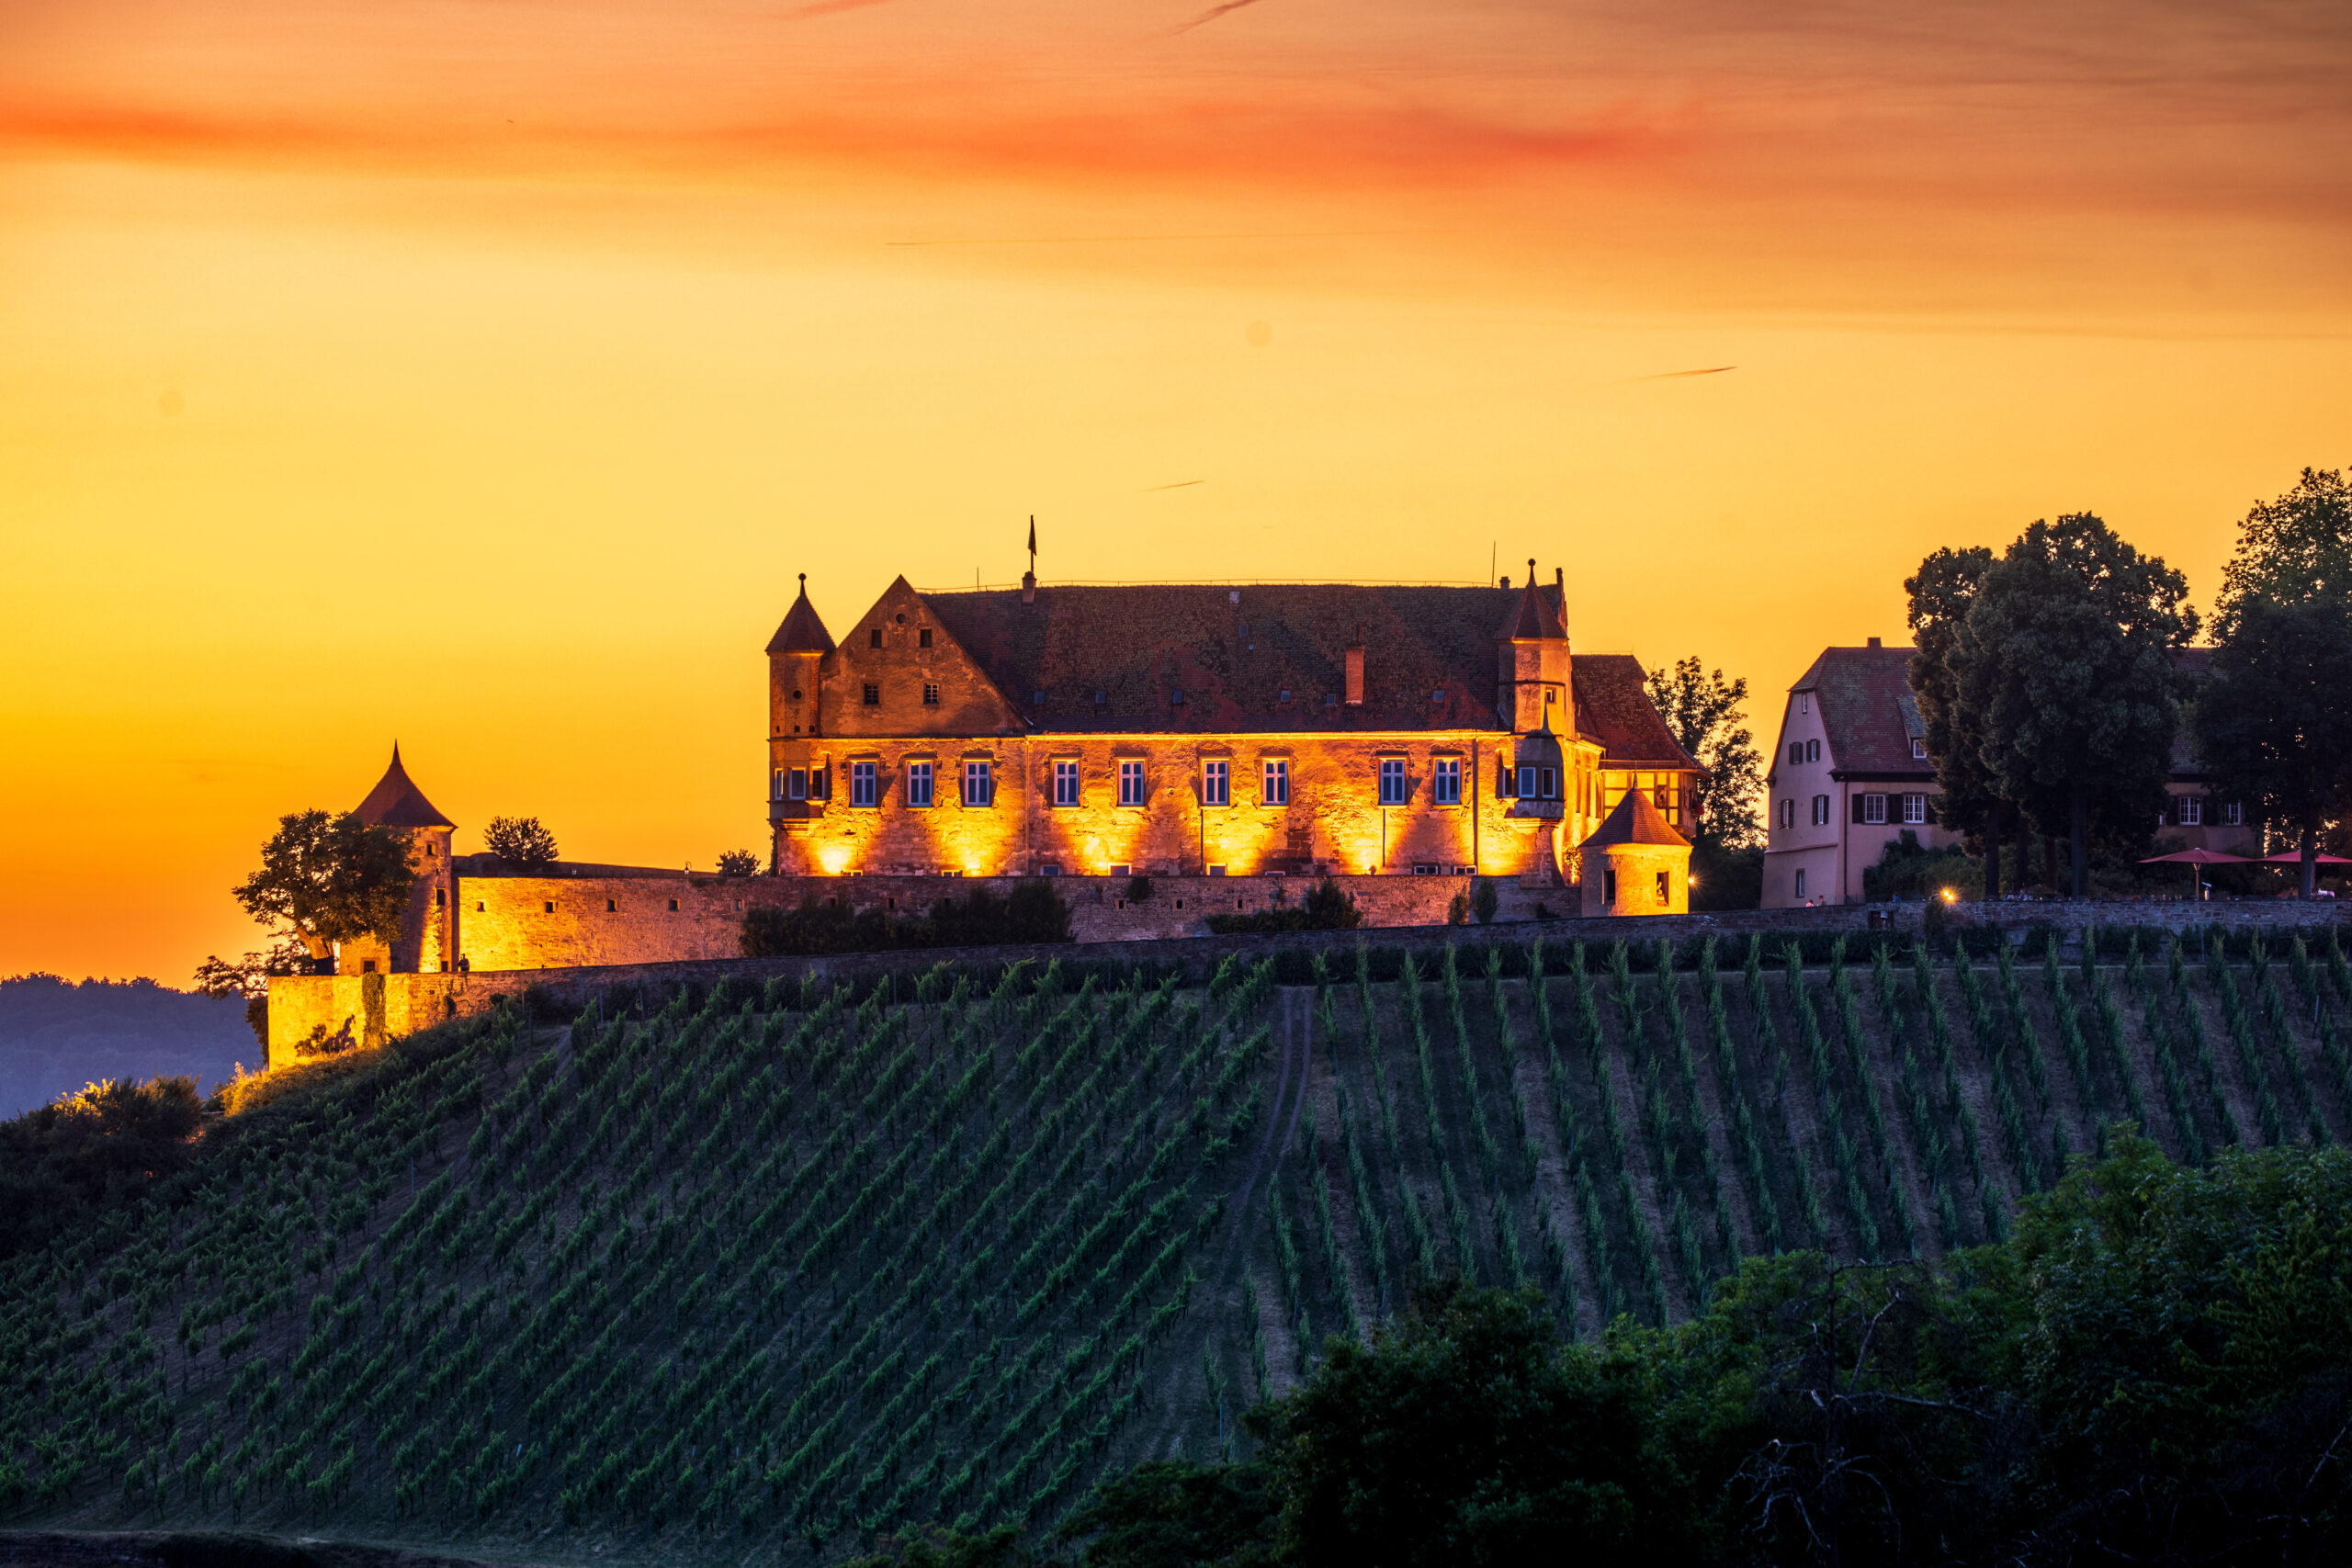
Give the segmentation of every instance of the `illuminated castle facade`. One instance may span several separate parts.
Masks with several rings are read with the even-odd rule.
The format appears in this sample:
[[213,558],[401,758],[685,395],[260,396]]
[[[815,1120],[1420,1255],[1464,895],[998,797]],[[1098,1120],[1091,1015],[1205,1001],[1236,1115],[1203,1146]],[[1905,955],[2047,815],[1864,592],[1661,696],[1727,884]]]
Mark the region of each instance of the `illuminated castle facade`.
[[922,593],[898,578],[837,642],[802,591],[768,645],[771,870],[792,875],[1248,875],[1487,874],[1539,886],[1587,882],[1578,851],[1615,814],[1611,850],[1642,857],[1643,874],[1584,888],[1584,912],[1662,913],[1687,910],[1688,848],[1680,834],[1694,764],[1662,721],[1632,655],[1573,656],[1563,616],[1564,580],[1543,583],[1512,586],[1251,585],[1040,586],[1031,571],[1018,589]]

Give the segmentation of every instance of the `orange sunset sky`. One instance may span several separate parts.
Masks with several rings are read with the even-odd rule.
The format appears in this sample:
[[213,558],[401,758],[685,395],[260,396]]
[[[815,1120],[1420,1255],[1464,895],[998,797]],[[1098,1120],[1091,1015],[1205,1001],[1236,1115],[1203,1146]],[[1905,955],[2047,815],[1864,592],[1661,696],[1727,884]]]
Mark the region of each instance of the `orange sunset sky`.
[[282,811],[357,803],[394,740],[469,851],[492,813],[538,814],[574,857],[707,867],[724,848],[763,846],[763,646],[802,571],[837,631],[899,571],[922,587],[1012,580],[1034,513],[1045,579],[1463,579],[1563,562],[1578,648],[1702,658],[1751,680],[1767,742],[1783,689],[1822,645],[1904,637],[1901,578],[1935,545],[2005,542],[2035,516],[2088,508],[2185,570],[2206,604],[2246,505],[2352,455],[2352,8],[2337,4],[1465,3],[617,0],[10,0],[0,7],[0,969],[187,977],[260,938],[227,896]]

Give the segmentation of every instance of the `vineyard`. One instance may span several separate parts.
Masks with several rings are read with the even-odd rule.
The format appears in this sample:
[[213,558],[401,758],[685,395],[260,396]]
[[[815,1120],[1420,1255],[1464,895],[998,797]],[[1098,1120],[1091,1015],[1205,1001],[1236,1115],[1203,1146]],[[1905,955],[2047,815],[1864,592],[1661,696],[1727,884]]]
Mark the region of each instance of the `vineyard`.
[[2064,960],[2055,943],[1981,962],[1878,942],[1811,964],[1769,944],[1470,943],[1416,953],[1329,947],[1300,985],[1232,958],[1208,981],[1024,964],[846,986],[722,986],[541,1024],[516,1011],[460,1022],[257,1094],[207,1136],[191,1182],[112,1209],[96,1226],[1,1266],[0,1518],[12,1525],[220,1525],[619,1562],[821,1561],[916,1521],[1051,1528],[1102,1473],[1152,1457],[1218,1458],[1246,1450],[1238,1412],[1299,1379],[1329,1334],[1367,1337],[1420,1280],[1453,1274],[1538,1290],[1570,1333],[1689,1317],[1743,1255],[1807,1247],[1865,1259],[1939,1253],[2005,1235],[2010,1208],[2128,1121],[2191,1162],[2226,1145],[2352,1139],[2351,974],[2335,936],[2267,949],[2114,933]]

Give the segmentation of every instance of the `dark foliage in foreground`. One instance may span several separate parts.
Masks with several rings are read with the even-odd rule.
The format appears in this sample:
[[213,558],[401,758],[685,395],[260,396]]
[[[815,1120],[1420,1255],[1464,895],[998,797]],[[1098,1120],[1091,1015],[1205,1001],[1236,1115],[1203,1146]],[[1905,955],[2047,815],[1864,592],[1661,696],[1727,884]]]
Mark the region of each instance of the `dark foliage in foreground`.
[[1309,892],[1300,904],[1244,913],[1209,916],[1205,922],[1211,933],[1219,935],[1352,929],[1362,925],[1362,916],[1351,897],[1327,877]]
[[177,1170],[190,1158],[202,1111],[193,1078],[174,1076],[140,1082],[103,1081],[0,1124],[0,1258],[72,1230],[106,1201],[134,1197],[154,1180]]
[[[2119,1128],[2108,1161],[2077,1164],[2056,1191],[2024,1204],[2013,1239],[1936,1264],[1839,1266],[1812,1253],[1748,1260],[1696,1322],[1660,1331],[1621,1325],[1600,1342],[1562,1346],[1535,1294],[1438,1286],[1366,1349],[1334,1337],[1312,1378],[1247,1418],[1261,1445],[1249,1463],[1148,1465],[1102,1485],[1053,1541],[1086,1568],[1208,1564],[1444,1564],[1584,1560],[1701,1563],[2223,1563],[2342,1562],[2352,1545],[2346,1451],[2352,1430],[2352,1153],[2295,1147],[2225,1155],[2212,1168],[2179,1168]],[[869,1563],[1035,1563],[1012,1540],[889,1540]]]

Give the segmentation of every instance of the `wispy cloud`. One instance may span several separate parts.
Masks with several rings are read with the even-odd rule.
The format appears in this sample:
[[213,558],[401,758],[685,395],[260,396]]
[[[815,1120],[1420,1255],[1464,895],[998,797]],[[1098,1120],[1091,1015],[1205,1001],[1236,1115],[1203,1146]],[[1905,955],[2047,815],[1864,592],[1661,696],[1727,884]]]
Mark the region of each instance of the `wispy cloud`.
[[1170,30],[1176,34],[1185,33],[1228,14],[1257,3],[1257,0],[1224,0],[1224,2],[1203,12]]

